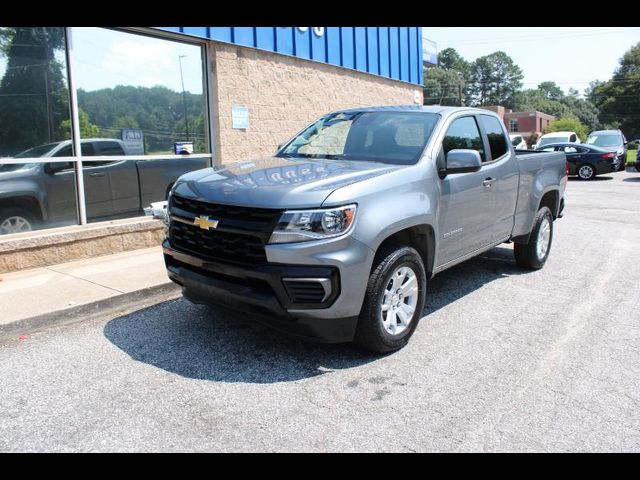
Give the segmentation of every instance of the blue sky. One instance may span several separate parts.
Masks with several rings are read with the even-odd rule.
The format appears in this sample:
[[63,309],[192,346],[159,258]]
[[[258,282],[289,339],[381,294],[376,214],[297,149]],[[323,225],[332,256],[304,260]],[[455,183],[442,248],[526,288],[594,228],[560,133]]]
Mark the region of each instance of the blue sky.
[[84,27],[74,27],[72,30],[77,82],[78,87],[89,91],[121,85],[128,85],[150,87],[158,85],[165,86],[175,91],[182,92],[179,56],[184,55],[181,61],[185,90],[192,93],[202,94],[202,63],[200,47],[176,42],[129,34],[102,28]]
[[571,86],[582,93],[591,80],[609,80],[623,55],[630,47],[640,42],[640,27],[423,27],[423,36],[437,43],[439,51],[449,47],[455,48],[467,61],[501,50],[508,54],[523,71],[524,77],[524,88],[534,88],[543,81],[555,81],[566,93]]

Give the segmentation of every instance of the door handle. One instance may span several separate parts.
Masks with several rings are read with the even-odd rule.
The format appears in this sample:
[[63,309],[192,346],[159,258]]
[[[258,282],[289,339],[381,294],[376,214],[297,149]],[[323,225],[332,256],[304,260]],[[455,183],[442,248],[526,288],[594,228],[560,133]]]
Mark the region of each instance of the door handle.
[[103,172],[96,172],[92,173],[89,173],[89,176],[92,177],[101,177],[105,176],[105,173]]
[[491,187],[493,183],[495,180],[495,178],[489,177],[483,180],[483,185],[486,187]]

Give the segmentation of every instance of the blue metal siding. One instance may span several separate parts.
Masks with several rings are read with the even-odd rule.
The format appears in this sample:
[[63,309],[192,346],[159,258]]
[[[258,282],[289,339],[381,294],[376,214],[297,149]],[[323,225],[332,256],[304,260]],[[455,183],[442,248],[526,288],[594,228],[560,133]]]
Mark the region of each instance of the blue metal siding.
[[342,66],[341,59],[341,50],[342,52],[340,27],[327,27],[326,37],[327,39],[327,62],[333,65]]
[[409,41],[408,43],[409,36],[408,27],[400,27],[400,35],[399,39],[400,49],[400,79],[408,82],[410,81],[409,74],[409,51],[408,53]]
[[390,74],[391,78],[400,79],[400,61],[399,32],[399,27],[390,27],[390,64],[391,70]]
[[389,47],[390,49],[389,40],[389,27],[379,27],[378,30],[379,54],[380,68],[380,72],[379,72],[381,76],[390,77],[390,54]]
[[275,27],[276,33],[276,51],[283,54],[292,55],[294,54],[293,33],[293,29],[290,27]]
[[356,57],[355,60],[355,69],[358,70],[368,72],[368,68],[367,49],[366,45],[367,41],[366,32],[366,27],[355,27],[355,37],[354,37]]
[[342,48],[342,62],[341,66],[348,68],[355,68],[355,61],[354,38],[354,27],[340,27],[341,32]]
[[275,37],[276,33],[272,27],[256,27],[256,48],[272,51],[275,51]]
[[375,74],[380,74],[379,65],[379,58],[378,35],[378,27],[367,27],[367,41],[366,43],[367,47],[368,69],[369,72]]
[[310,59],[311,57],[310,34],[310,30],[303,32],[298,29],[294,29],[294,55],[301,58]]
[[327,63],[327,54],[326,47],[327,35],[325,29],[325,35],[319,36],[312,32],[310,35],[311,41],[311,58],[316,61]]
[[255,42],[254,27],[233,27],[233,43],[244,46],[255,47]]
[[236,44],[298,57],[339,66],[416,84],[421,84],[423,75],[422,54],[422,27],[325,27],[323,32],[314,31],[314,27],[306,27],[306,31],[301,31],[299,27],[153,27],[160,29],[192,36]]

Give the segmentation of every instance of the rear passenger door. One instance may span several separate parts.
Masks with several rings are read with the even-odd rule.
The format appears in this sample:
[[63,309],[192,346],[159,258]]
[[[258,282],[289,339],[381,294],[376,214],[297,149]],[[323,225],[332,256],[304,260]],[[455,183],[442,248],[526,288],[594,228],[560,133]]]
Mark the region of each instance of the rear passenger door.
[[494,198],[494,210],[490,228],[489,243],[498,242],[510,236],[512,232],[519,184],[519,171],[515,155],[509,146],[504,124],[494,116],[478,114],[480,128],[487,145],[487,159],[480,172],[484,172],[483,181],[486,188],[492,191]]
[[113,212],[112,198],[110,184],[110,179],[108,173],[108,162],[100,161],[91,161],[89,158],[100,154],[96,150],[93,143],[84,141],[81,145],[83,160],[83,168],[84,186],[88,219],[93,219],[110,216]]
[[[439,212],[438,266],[444,265],[488,244],[491,236],[490,231],[494,221],[495,198],[492,190],[483,184],[487,174],[483,167],[477,172],[450,174],[441,179],[441,194]],[[487,158],[484,144],[475,115],[468,115],[455,118],[450,124],[444,136],[439,154],[438,163],[444,166],[447,154],[452,149],[472,149],[478,151],[484,163]]]
[[110,156],[115,157],[113,161],[104,162],[110,179],[110,193],[112,200],[112,210],[114,215],[138,211],[140,207],[139,196],[139,188],[136,162],[132,160],[126,160],[126,153],[119,141],[102,140],[94,142],[99,155],[104,156]]

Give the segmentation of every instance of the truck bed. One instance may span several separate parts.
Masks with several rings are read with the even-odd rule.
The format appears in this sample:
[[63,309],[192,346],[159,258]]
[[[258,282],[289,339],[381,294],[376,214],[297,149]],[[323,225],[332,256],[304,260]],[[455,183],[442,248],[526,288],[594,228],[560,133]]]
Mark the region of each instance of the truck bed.
[[[531,230],[537,208],[543,196],[548,192],[560,185],[560,196],[557,200],[558,206],[567,183],[566,171],[566,155],[562,152],[526,151],[516,151],[520,175],[517,201],[514,220],[513,237],[528,234]],[[552,212],[555,216],[558,212]]]

